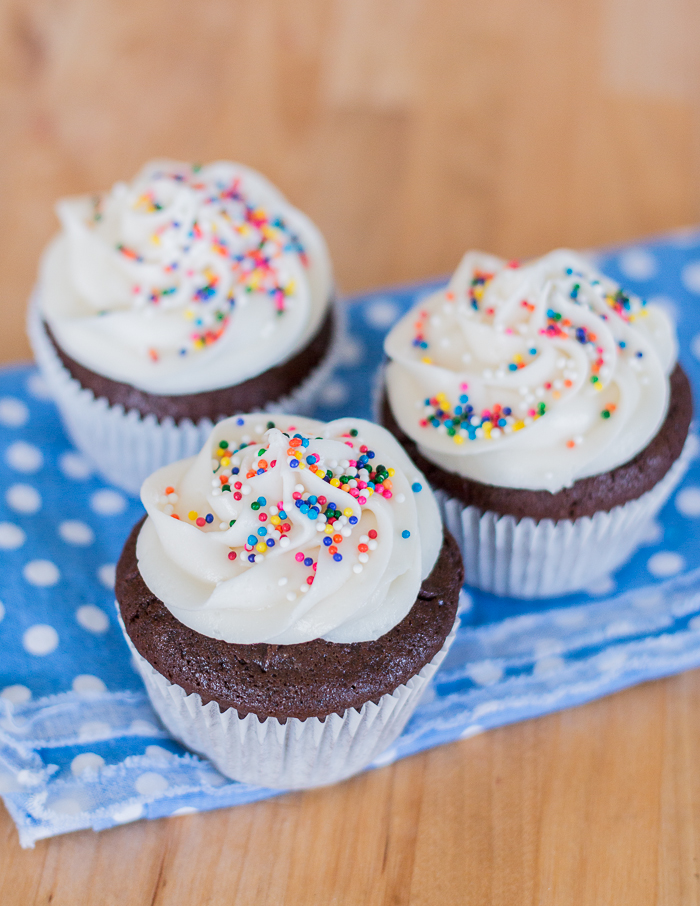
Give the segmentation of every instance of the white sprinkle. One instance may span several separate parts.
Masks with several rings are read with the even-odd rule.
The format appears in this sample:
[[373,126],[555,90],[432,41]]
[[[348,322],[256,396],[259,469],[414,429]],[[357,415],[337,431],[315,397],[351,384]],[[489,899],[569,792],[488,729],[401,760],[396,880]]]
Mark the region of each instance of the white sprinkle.
[[219,526],[219,529],[222,530],[226,530],[230,527],[229,526],[227,523],[223,522],[221,522]]
[[440,343],[441,347],[446,348],[450,346],[450,340],[446,337],[441,339]]
[[263,554],[256,554],[255,557],[255,563],[259,563],[264,561],[265,558]]
[[526,396],[529,392],[529,388],[524,386],[521,386],[518,391],[521,395]]
[[560,370],[561,369],[565,368],[567,364],[567,359],[562,357],[557,360],[557,366]]
[[287,592],[286,598],[288,601],[293,602],[297,597],[296,593],[292,591],[291,590],[288,594]]
[[367,563],[369,558],[367,553],[360,553],[358,557],[358,560],[362,563]]
[[279,544],[281,548],[285,549],[290,545],[290,541],[288,537],[284,536],[285,537],[280,538]]
[[359,543],[365,544],[369,542],[369,538],[367,534],[360,536]]
[[168,501],[174,504],[178,502],[179,498],[178,494],[175,492],[171,492],[167,497]]
[[282,587],[287,584],[288,580],[288,578],[286,577],[282,577],[278,580],[278,584],[281,588]]
[[498,439],[501,435],[502,431],[498,428],[493,428],[491,432],[491,437],[494,439]]
[[[403,493],[399,493],[395,498],[398,503],[402,503],[405,502],[406,498],[404,494]],[[464,435],[468,432],[464,431]],[[461,435],[462,431],[460,431]]]
[[352,532],[352,528],[348,526],[344,526],[341,530],[341,535],[346,538],[351,536]]
[[490,369],[484,369],[482,373],[483,378],[488,380],[493,378],[493,371]]
[[305,488],[303,484],[296,484],[294,488],[295,493],[296,492],[304,492]]
[[462,362],[467,363],[468,363],[472,360],[472,356],[470,352],[466,352],[462,354],[461,358]]
[[163,508],[163,511],[165,515],[170,515],[174,512],[174,507],[170,504],[166,504]]
[[344,459],[340,461],[340,466],[343,470],[344,469],[348,468],[349,464],[349,460],[345,459]]
[[279,513],[279,509],[275,506],[273,505],[268,508],[268,511],[270,515],[276,515]]
[[563,383],[564,382],[559,379],[558,379],[553,382],[553,387],[557,390],[561,390],[563,387]]
[[305,583],[300,586],[300,590],[303,594],[304,593],[308,592],[309,588],[308,584]]
[[316,531],[319,532],[325,532],[325,527],[323,523],[317,521],[316,527]]
[[353,566],[353,572],[357,574],[361,573],[363,570],[363,566],[358,563]]
[[368,546],[371,551],[373,551],[377,549],[377,543],[375,540],[371,540],[368,542]]
[[250,435],[246,434],[242,436],[241,441],[242,443],[249,444],[251,440],[251,439]]
[[241,489],[241,493],[244,495],[247,495],[251,493],[251,487],[247,485],[243,485]]
[[543,387],[538,387],[535,392],[535,396],[539,398],[543,397],[545,392]]
[[218,488],[214,488],[212,491],[212,495],[213,497],[217,497],[222,495],[222,491],[220,487]]
[[254,430],[258,434],[262,434],[265,429],[263,425],[257,425]]

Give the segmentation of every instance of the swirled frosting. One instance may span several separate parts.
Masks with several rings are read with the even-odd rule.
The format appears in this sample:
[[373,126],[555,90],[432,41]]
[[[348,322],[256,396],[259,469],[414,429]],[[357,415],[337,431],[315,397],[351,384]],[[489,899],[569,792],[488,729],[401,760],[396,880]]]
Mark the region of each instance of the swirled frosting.
[[664,310],[630,295],[600,273],[583,256],[563,249],[521,266],[476,251],[466,254],[447,288],[424,299],[396,324],[384,342],[387,356],[386,385],[390,406],[399,425],[428,459],[447,470],[477,481],[498,486],[556,492],[582,478],[603,473],[630,460],[649,443],[661,425],[668,407],[669,377],[677,356],[676,332]]
[[199,455],[161,468],[143,483],[141,497],[148,514],[137,541],[138,567],[147,586],[181,622],[204,635],[234,643],[294,644],[319,638],[342,643],[376,640],[400,622],[415,602],[423,579],[431,572],[443,540],[437,504],[426,482],[394,438],[381,427],[359,419],[341,419],[327,424],[294,416],[277,417],[273,424],[259,415],[233,417],[218,423]]
[[128,184],[119,182],[106,194],[63,199],[56,207],[62,228],[43,256],[38,289],[40,309],[62,349],[80,364],[106,377],[161,395],[191,393],[231,386],[255,376],[299,352],[320,327],[332,292],[331,268],[324,241],[315,226],[258,173],[236,163],[220,162],[201,167],[170,161],[152,161]]

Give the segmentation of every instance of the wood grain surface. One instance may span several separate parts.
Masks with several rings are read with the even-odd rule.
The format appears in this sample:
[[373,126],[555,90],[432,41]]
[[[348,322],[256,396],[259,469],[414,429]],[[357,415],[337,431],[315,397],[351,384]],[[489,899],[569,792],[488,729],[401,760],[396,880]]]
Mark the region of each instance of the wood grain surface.
[[[514,257],[535,254],[561,244],[589,248],[700,220],[700,58],[696,53],[700,8],[693,0],[253,0],[0,0],[0,362],[28,357],[22,319],[42,246],[57,226],[51,209],[57,196],[107,187],[156,155],[206,161],[220,157],[239,159],[262,170],[317,221],[328,239],[340,287],[346,291],[450,271],[469,245]],[[0,905],[5,906],[109,904],[276,904],[506,904],[671,906],[700,903],[700,676],[697,672],[630,690],[584,707],[467,739],[328,789],[209,814],[138,823],[98,834],[86,832],[39,843],[34,851],[21,851],[9,815],[0,807]]]

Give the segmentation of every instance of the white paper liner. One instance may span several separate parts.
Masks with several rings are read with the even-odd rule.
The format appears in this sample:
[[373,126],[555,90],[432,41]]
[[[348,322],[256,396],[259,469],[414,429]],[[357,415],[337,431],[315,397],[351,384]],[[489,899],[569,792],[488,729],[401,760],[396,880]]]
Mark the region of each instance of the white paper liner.
[[649,525],[683,477],[695,452],[697,438],[690,434],[680,456],[660,482],[639,498],[611,510],[572,520],[540,520],[503,515],[469,506],[439,490],[435,491],[445,524],[459,543],[464,562],[466,584],[502,596],[528,599],[554,597],[582,590],[620,567],[641,544]]
[[[31,300],[28,315],[28,333],[37,363],[49,387],[73,443],[93,464],[97,471],[107,482],[137,495],[145,478],[164,465],[197,454],[211,433],[213,422],[206,417],[195,424],[188,418],[177,423],[169,417],[160,422],[152,413],[144,417],[136,410],[125,411],[122,405],[111,406],[105,398],[96,398],[91,390],[82,387],[63,365],[45,331],[36,299]],[[267,403],[264,412],[304,415],[312,412],[320,392],[338,363],[346,334],[344,308],[341,303],[334,301],[334,332],[328,352],[322,361],[299,386],[283,398]]]
[[216,701],[203,705],[198,693],[187,694],[180,686],[171,683],[159,673],[137,652],[125,630],[120,615],[123,630],[153,707],[170,733],[187,747],[211,760],[221,773],[235,780],[258,786],[287,789],[301,789],[332,784],[361,771],[398,737],[417,705],[428,683],[444,658],[457,632],[459,616],[440,650],[421,671],[391,693],[381,697],[378,704],[368,701],[360,710],[348,709],[343,716],[332,714],[323,720],[290,718],[283,724],[275,718],[268,718],[261,722],[253,713],[241,718],[233,707],[221,712]]

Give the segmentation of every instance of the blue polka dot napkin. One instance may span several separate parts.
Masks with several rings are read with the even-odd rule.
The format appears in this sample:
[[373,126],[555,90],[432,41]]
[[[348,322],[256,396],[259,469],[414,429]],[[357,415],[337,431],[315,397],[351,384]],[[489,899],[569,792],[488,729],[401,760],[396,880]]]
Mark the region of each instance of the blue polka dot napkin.
[[[17,367],[0,371],[0,792],[17,826],[23,847],[39,839],[82,828],[100,829],[131,821],[210,809],[262,799],[274,792],[232,782],[168,737],[152,710],[117,625],[113,597],[114,566],[129,530],[142,513],[140,502],[104,485],[67,441],[45,385],[32,367]],[[485,729],[580,703],[635,683],[700,665],[700,464],[693,462],[686,478],[648,534],[647,543],[622,570],[581,594],[542,603],[502,599],[466,589],[463,595],[461,628],[451,651],[401,738],[374,763],[380,766],[432,746],[473,735]],[[682,361],[700,397],[700,231],[688,231],[598,255],[602,269],[635,292],[665,306],[679,325]],[[324,420],[343,415],[369,416],[373,377],[382,356],[382,337],[398,316],[437,283],[387,290],[358,297],[349,305],[350,339],[333,379],[325,386],[316,414]]]

